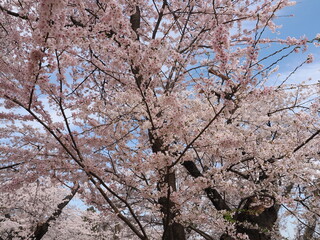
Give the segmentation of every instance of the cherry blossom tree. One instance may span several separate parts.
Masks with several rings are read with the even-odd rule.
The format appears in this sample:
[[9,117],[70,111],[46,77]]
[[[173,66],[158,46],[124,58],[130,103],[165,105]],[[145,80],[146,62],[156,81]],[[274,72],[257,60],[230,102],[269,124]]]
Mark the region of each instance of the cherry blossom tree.
[[123,239],[130,238],[130,233],[124,231],[120,232],[121,225],[112,219],[99,213],[92,207],[85,210],[71,206],[67,206],[72,199],[79,188],[78,184],[72,188],[70,193],[59,184],[51,182],[48,178],[43,180],[28,184],[14,191],[8,191],[0,194],[1,203],[0,208],[1,215],[0,220],[0,239],[57,239],[61,240],[68,239],[81,239],[85,240],[92,239],[106,239],[112,235],[115,239]]
[[[265,37],[267,32],[276,32],[278,27],[274,22],[280,9],[294,4],[288,0],[227,0],[199,1],[151,0],[0,0],[0,51],[1,163],[0,167],[1,191],[11,193],[46,179],[64,184],[72,189],[53,205],[53,209],[47,211],[44,238],[53,229],[59,229],[58,219],[62,219],[68,201],[63,197],[77,193],[88,206],[94,206],[98,215],[105,218],[110,226],[117,223],[118,229],[130,239],[164,239],[168,240],[211,239],[279,239],[280,211],[293,215],[307,225],[319,214],[318,188],[319,126],[319,83],[307,82],[288,84],[291,75],[304,64],[310,63],[314,58],[310,55],[286,77],[275,83],[277,64],[292,54],[307,50],[308,44],[318,44],[319,39]],[[318,234],[311,225],[312,234]],[[53,213],[55,220],[49,222]]]

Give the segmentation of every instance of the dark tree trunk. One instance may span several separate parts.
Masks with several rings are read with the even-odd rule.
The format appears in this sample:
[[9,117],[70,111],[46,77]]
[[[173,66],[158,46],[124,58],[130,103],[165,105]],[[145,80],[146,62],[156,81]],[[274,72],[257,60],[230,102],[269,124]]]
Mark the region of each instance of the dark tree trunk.
[[[179,212],[179,211],[175,209],[175,203],[170,200],[172,190],[173,191],[176,191],[176,180],[175,173],[167,167],[159,171],[162,178],[158,184],[158,190],[160,191],[166,188],[166,196],[160,197],[157,202],[161,205],[161,211],[163,215],[163,228],[164,230],[162,238],[164,240],[186,240],[185,227],[181,224],[175,221],[175,218]],[[152,131],[149,131],[149,138],[152,145],[152,151],[155,153],[160,152],[165,153],[166,147],[163,146],[163,141],[159,138],[153,136]]]
[[185,230],[183,226],[179,223],[175,222],[174,218],[176,217],[179,212],[179,211],[175,209],[175,203],[170,200],[171,191],[176,191],[176,183],[175,174],[174,172],[170,172],[165,175],[164,182],[160,185],[165,184],[165,186],[168,186],[167,195],[166,197],[160,197],[158,201],[161,206],[161,211],[163,214],[163,220],[164,232],[162,238],[164,240],[186,240]]
[[184,228],[181,224],[175,222],[171,224],[167,227],[167,230],[166,228],[162,237],[163,240],[185,240],[186,238]]
[[[256,206],[253,208],[247,207],[250,205],[245,203],[245,206],[239,210],[239,214],[236,214],[234,219],[238,222],[236,227],[237,233],[242,233],[247,234],[250,240],[272,240],[270,233],[277,219],[278,214],[279,206],[276,204],[268,208],[263,208],[263,206]],[[227,234],[223,234],[219,240],[236,240]],[[252,227],[248,227],[248,223],[252,225]],[[250,198],[249,198],[247,202],[250,202]]]

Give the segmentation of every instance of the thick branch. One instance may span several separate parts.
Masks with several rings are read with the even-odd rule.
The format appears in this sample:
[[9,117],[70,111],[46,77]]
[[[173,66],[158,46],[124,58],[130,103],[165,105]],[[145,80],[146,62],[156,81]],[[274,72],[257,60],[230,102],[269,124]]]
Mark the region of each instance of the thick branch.
[[158,15],[158,18],[154,29],[152,35],[152,39],[155,39],[157,32],[161,22],[162,18],[164,14],[164,10],[166,5],[167,5],[167,1],[165,0],[163,2],[163,3],[162,7]]
[[16,163],[11,165],[0,167],[0,170],[9,169],[9,168],[13,168],[22,164],[24,164],[24,162],[19,162],[21,163]]
[[[208,187],[203,190],[206,192],[207,196],[210,200],[214,206],[217,210],[225,210],[229,211],[231,210],[217,190],[211,187]],[[182,164],[187,170],[192,177],[197,178],[201,176],[203,176],[193,161],[184,161]]]
[[92,172],[89,173],[96,178],[104,188],[105,188],[114,196],[118,199],[125,204],[131,214],[136,222],[139,226],[139,227],[142,232],[142,233],[145,237],[147,240],[147,235],[142,225],[134,211],[130,205],[125,199],[120,196],[105,184],[104,182],[99,176]]
[[44,223],[40,223],[38,224],[34,233],[31,239],[36,240],[40,240],[47,232],[49,228],[50,223],[55,220],[61,215],[62,211],[68,204],[73,198],[77,192],[79,188],[79,184],[76,184],[73,188],[70,195],[68,195],[58,204],[57,208],[53,213]]
[[22,19],[27,20],[28,18],[27,16],[23,16],[18,13],[11,11],[7,9],[0,5],[0,10],[8,14],[9,15],[16,17],[18,17]]
[[320,133],[320,129],[318,130],[307,139],[301,144],[297,147],[294,149],[293,153],[297,152],[298,150],[304,146],[315,137]]
[[130,20],[131,26],[133,30],[136,34],[137,35],[137,39],[139,39],[139,35],[137,30],[140,28],[140,20],[141,22],[140,15],[140,10],[139,6],[136,6],[135,8],[135,12],[134,14],[130,16]]
[[104,190],[101,188],[99,183],[91,177],[90,176],[90,180],[98,190],[106,201],[107,201],[109,205],[113,210],[117,216],[142,240],[147,240],[148,238],[139,232],[139,231],[131,222],[131,221],[124,216],[117,207],[106,194]]

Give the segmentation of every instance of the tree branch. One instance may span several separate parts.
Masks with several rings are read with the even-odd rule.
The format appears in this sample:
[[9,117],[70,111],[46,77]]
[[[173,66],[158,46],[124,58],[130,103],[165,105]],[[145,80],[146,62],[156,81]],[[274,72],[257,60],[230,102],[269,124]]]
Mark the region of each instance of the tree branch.
[[50,217],[43,223],[39,223],[36,228],[35,231],[31,237],[31,239],[36,240],[41,240],[42,238],[47,232],[49,228],[50,223],[57,219],[61,214],[63,210],[69,203],[73,198],[77,192],[79,188],[79,184],[77,182],[72,189],[71,194],[66,196],[58,205],[56,209]]
[[28,20],[28,17],[27,16],[23,16],[18,13],[11,11],[7,9],[0,5],[0,10],[7,13],[9,15],[20,18],[26,20]]
[[224,110],[225,106],[223,106],[215,115],[209,122],[198,134],[185,148],[175,162],[170,165],[169,168],[171,168],[177,164],[188,150],[201,135],[206,131],[209,127],[218,117],[222,112]]

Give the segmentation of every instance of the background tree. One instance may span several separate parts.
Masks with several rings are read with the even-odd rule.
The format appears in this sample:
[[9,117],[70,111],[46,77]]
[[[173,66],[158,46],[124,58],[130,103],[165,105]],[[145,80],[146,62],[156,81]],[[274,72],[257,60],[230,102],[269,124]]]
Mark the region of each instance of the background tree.
[[63,240],[72,239],[88,240],[93,239],[122,239],[131,238],[132,234],[125,231],[119,232],[120,224],[115,222],[112,218],[104,216],[96,211],[92,207],[85,210],[71,205],[67,206],[77,189],[77,186],[73,187],[71,195],[60,183],[54,183],[47,179],[43,179],[35,183],[29,184],[14,191],[1,193],[0,196],[1,201],[0,210],[1,215],[0,220],[0,240],[19,239],[46,239],[50,240],[55,239]]
[[[220,239],[276,239],[278,235],[277,224],[279,209],[283,206],[298,216],[308,211],[319,214],[315,193],[317,189],[319,145],[319,83],[285,84],[290,76],[273,87],[268,81],[277,64],[291,54],[305,49],[307,44],[317,40],[302,38],[272,39],[263,37],[266,31],[275,31],[277,27],[273,21],[279,10],[292,4],[289,0],[254,0],[174,1],[52,0],[0,0],[1,30],[0,91],[2,112],[1,143],[1,190],[17,189],[38,179],[49,178],[68,184],[75,182],[80,185],[78,192],[84,201],[108,217],[117,216],[123,226],[132,233],[132,239],[170,239],[181,240],[189,238]],[[268,52],[260,50],[274,44],[277,50]],[[301,213],[293,210],[297,204],[304,209]],[[310,54],[302,64],[312,62],[313,58]]]

